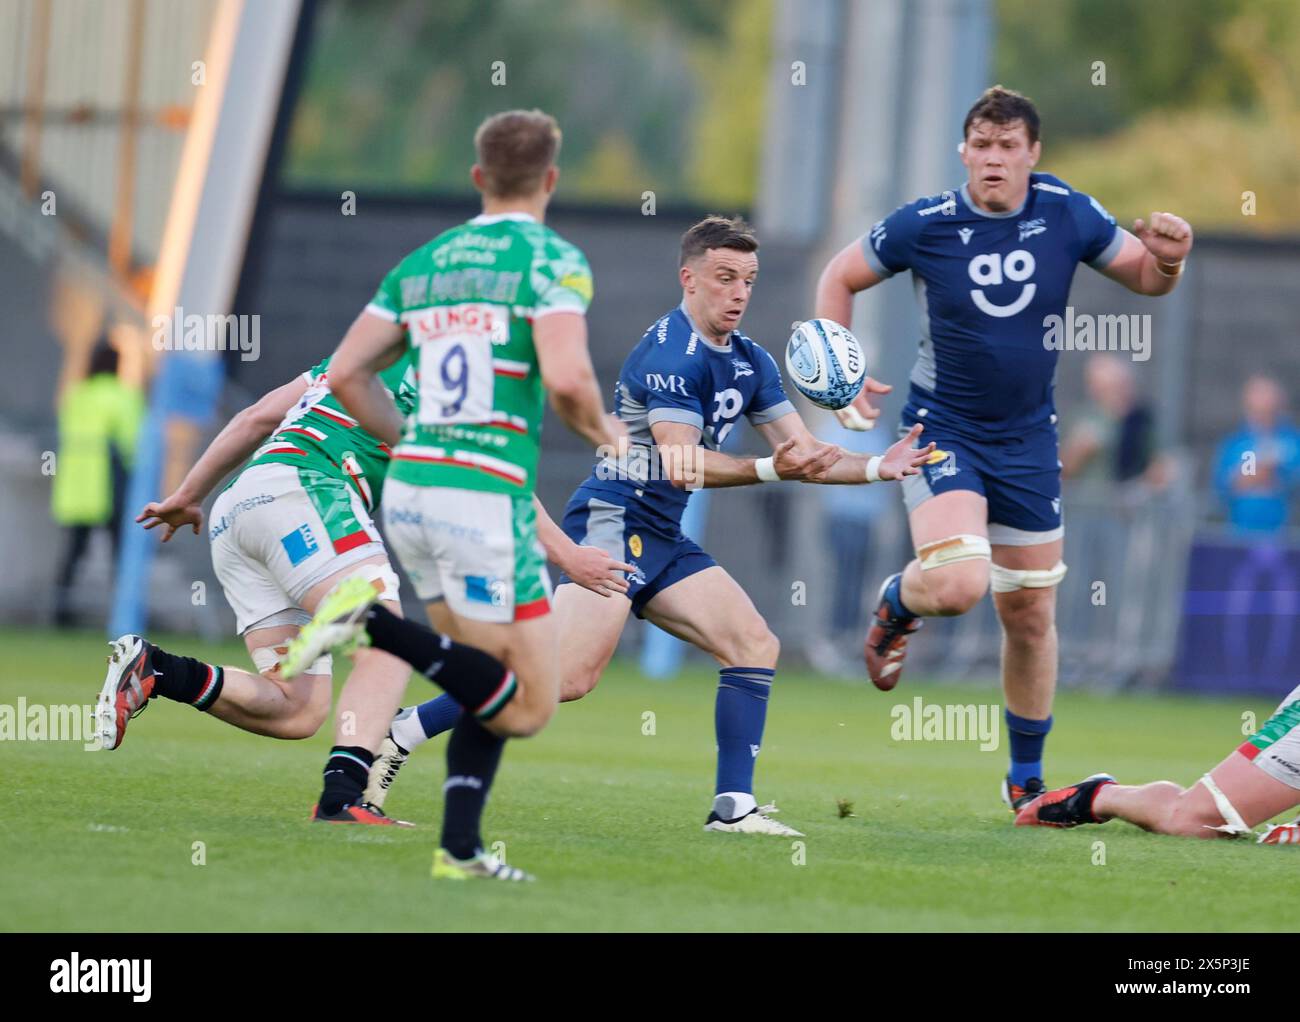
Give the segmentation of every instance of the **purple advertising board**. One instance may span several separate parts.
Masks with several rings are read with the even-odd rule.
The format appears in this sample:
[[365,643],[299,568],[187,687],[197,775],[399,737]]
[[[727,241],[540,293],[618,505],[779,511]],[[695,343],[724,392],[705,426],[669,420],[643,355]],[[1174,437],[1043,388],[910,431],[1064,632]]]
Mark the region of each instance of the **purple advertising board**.
[[1246,692],[1283,697],[1300,683],[1300,549],[1270,543],[1202,539],[1192,544],[1173,681],[1176,688],[1210,693]]

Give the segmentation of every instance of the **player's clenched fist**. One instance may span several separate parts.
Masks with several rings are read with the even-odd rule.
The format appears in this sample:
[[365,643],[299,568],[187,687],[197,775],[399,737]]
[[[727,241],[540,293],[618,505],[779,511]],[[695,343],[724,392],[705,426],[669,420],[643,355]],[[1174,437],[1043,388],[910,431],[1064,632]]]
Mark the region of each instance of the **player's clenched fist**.
[[877,469],[881,481],[901,479],[906,476],[916,475],[935,450],[936,446],[934,442],[919,448],[912,447],[924,429],[921,423],[913,425],[908,434],[891,446],[882,457]]
[[1168,212],[1152,212],[1149,222],[1140,218],[1134,221],[1133,233],[1160,262],[1170,264],[1182,261],[1189,254],[1193,241],[1193,233],[1189,224],[1182,218]]

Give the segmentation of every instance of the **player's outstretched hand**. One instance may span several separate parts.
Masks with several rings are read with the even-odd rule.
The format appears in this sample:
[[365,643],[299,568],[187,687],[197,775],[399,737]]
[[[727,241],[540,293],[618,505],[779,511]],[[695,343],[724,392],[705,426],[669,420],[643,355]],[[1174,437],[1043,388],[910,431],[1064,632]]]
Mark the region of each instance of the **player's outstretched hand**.
[[886,394],[892,391],[892,386],[873,379],[868,376],[865,380],[862,390],[850,405],[835,411],[835,415],[842,426],[853,431],[866,431],[874,428],[876,420],[882,412],[871,404],[868,394]]
[[1161,262],[1173,264],[1183,260],[1189,254],[1193,241],[1193,234],[1190,225],[1180,217],[1168,212],[1153,212],[1148,223],[1139,218],[1134,222],[1133,233],[1152,254]]
[[781,480],[793,480],[818,483],[825,482],[831,469],[843,456],[844,451],[836,445],[818,441],[806,448],[797,447],[797,437],[792,437],[775,447],[773,457],[773,466]]
[[881,480],[896,480],[908,476],[917,474],[936,449],[936,444],[932,442],[925,446],[917,448],[912,445],[920,436],[923,430],[923,425],[917,422],[906,435],[887,450],[878,466],[878,472]]
[[603,597],[609,597],[616,593],[626,593],[630,586],[623,573],[636,571],[633,565],[614,560],[606,551],[592,546],[576,546],[561,567],[573,582]]
[[142,524],[146,530],[162,525],[167,528],[162,537],[162,542],[168,542],[178,529],[187,524],[192,526],[194,534],[198,535],[203,519],[201,505],[197,503],[192,503],[174,494],[160,502],[150,502],[134,520]]

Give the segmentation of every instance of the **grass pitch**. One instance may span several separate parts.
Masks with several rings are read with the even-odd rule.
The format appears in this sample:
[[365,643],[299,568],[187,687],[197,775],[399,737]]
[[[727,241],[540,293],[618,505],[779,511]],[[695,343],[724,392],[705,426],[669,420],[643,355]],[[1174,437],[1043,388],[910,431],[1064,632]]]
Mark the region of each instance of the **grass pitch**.
[[[784,672],[777,677],[758,774],[759,801],[777,800],[784,820],[807,834],[801,846],[784,839],[703,833],[712,790],[714,673],[699,667],[670,684],[645,680],[627,665],[616,665],[586,701],[562,707],[541,737],[510,744],[487,812],[485,838],[504,842],[508,859],[540,876],[533,886],[433,883],[428,873],[439,813],[445,737],[433,740],[413,756],[388,801],[393,814],[419,823],[415,830],[310,825],[307,820],[331,737],[328,725],[311,741],[283,742],[248,735],[186,707],[156,699],[116,753],[86,752],[77,741],[0,741],[5,810],[0,815],[0,928],[7,930],[1212,930],[1286,928],[1276,900],[1293,882],[1300,849],[1158,837],[1120,823],[1067,831],[1014,828],[997,795],[1007,747],[983,753],[976,742],[894,741],[890,710],[911,701],[1001,704],[995,688],[926,685],[911,677],[896,694]],[[1132,783],[1165,778],[1189,784],[1239,742],[1244,709],[1266,720],[1270,704],[1063,693],[1048,748],[1049,783],[1066,783],[1103,768]],[[100,636],[4,631],[0,705],[94,703],[107,647]],[[178,640],[170,648],[242,666],[243,647]],[[408,692],[412,702],[437,691],[417,678]],[[838,800],[852,802],[852,815],[840,816]]]

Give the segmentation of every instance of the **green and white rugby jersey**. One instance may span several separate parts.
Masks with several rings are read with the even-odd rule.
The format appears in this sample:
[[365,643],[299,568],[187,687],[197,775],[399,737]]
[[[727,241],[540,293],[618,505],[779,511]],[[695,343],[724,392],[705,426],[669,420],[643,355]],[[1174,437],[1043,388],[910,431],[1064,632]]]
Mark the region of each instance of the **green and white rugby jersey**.
[[555,312],[585,313],[592,296],[592,276],[583,252],[525,213],[482,215],[444,233],[407,256],[384,279],[366,311],[405,327],[418,374],[419,401],[401,443],[393,453],[391,477],[418,486],[446,487],[530,496],[534,491],[545,397],[533,337],[534,320]]
[[[327,368],[330,361],[328,357],[303,375],[309,387],[269,438],[255,453],[245,468],[268,463],[290,464],[311,471],[303,476],[305,489],[315,473],[346,480],[357,492],[372,513],[379,503],[391,453],[389,447],[361,428],[355,419],[345,411],[329,390]],[[416,405],[416,375],[409,354],[404,354],[399,360],[379,374],[403,419],[410,416]]]

